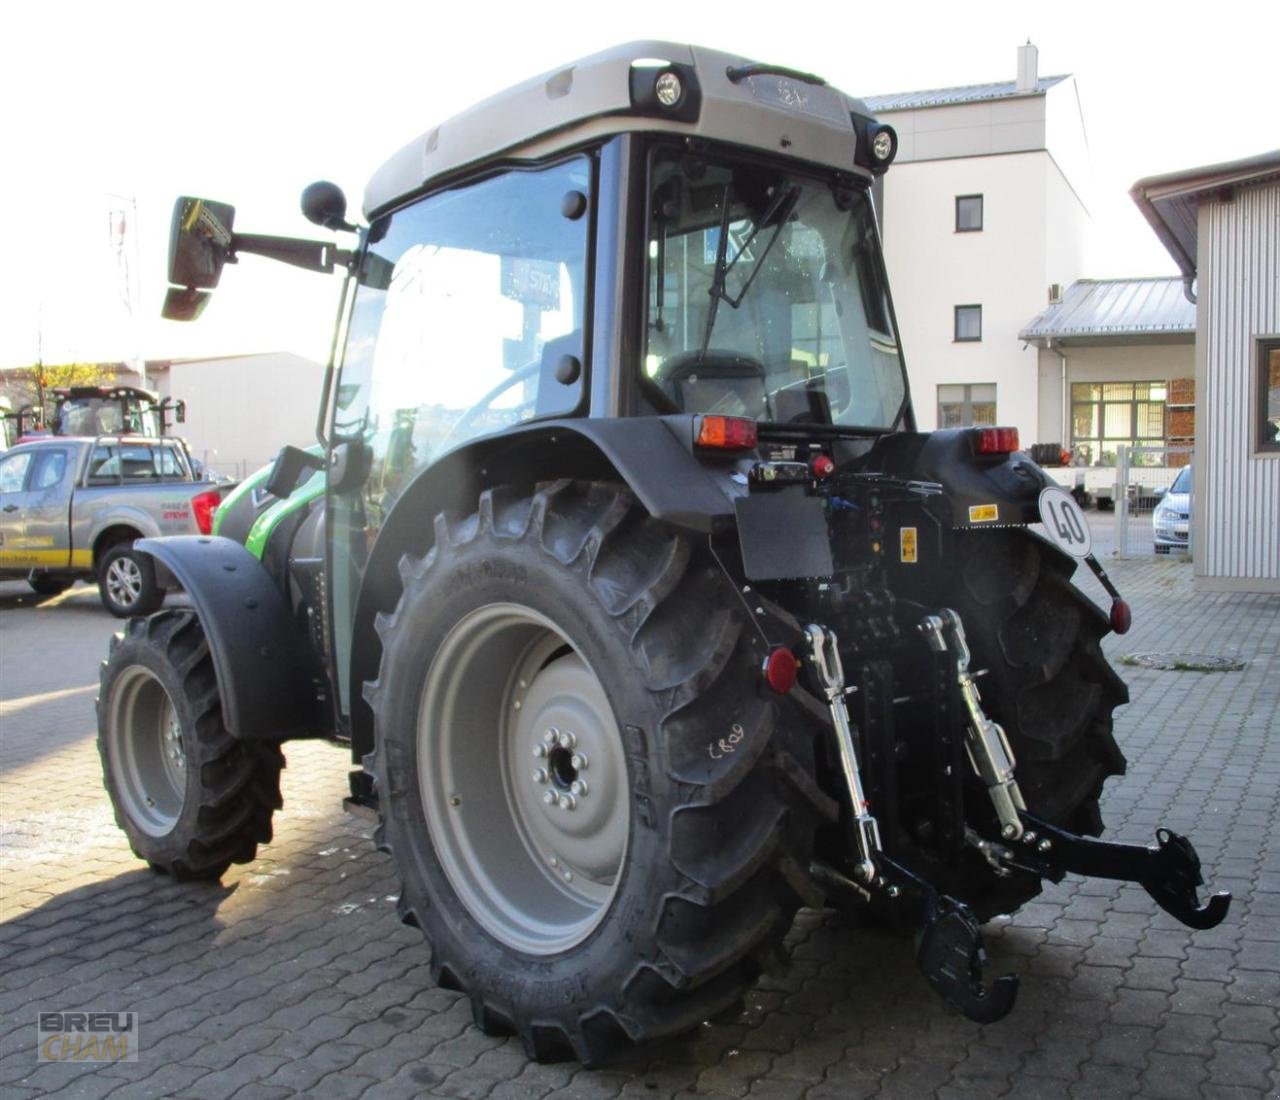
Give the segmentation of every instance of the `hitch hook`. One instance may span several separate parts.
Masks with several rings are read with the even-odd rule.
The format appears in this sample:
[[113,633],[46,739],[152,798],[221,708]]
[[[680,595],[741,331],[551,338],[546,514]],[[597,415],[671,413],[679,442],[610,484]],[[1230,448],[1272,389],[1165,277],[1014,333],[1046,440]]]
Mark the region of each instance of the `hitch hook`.
[[1007,974],[996,979],[988,989],[983,984],[983,972],[987,959],[979,926],[971,912],[951,902],[950,898],[938,897],[928,908],[917,951],[917,962],[927,981],[941,997],[968,1018],[979,1023],[992,1023],[1005,1017],[1013,1008],[1020,987],[1017,975]]
[[1200,905],[1197,889],[1203,882],[1198,854],[1186,837],[1164,828],[1157,830],[1158,847],[1151,858],[1150,869],[1139,882],[1160,907],[1186,925],[1197,930],[1206,930],[1217,926],[1227,915],[1232,899],[1230,892],[1220,892],[1210,896],[1205,905]]

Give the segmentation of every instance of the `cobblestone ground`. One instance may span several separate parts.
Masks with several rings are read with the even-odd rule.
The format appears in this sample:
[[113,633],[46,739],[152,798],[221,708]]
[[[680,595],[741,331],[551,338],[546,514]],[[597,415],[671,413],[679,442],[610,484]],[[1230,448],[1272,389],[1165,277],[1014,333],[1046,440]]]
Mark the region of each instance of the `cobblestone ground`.
[[[394,918],[396,879],[388,859],[373,852],[367,825],[339,810],[348,764],[344,750],[321,744],[291,744],[276,841],[217,885],[176,885],[140,867],[115,828],[100,780],[92,711],[98,662],[115,625],[84,586],[40,605],[20,586],[0,585],[0,742],[3,879],[0,907],[0,1093],[5,1097],[287,1097],[658,1097],[699,1094],[816,1100],[861,1097],[1259,1097],[1280,1094],[1280,824],[1280,596],[1192,596],[1187,565],[1150,561],[1118,563],[1112,572],[1134,605],[1135,630],[1107,642],[1111,655],[1154,650],[1235,655],[1248,662],[1244,671],[1214,674],[1123,669],[1133,696],[1117,722],[1130,773],[1112,784],[1103,806],[1113,838],[1146,843],[1158,823],[1192,834],[1213,883],[1237,895],[1228,922],[1207,933],[1191,933],[1166,916],[1136,887],[1070,879],[987,932],[995,962],[1024,976],[1018,1008],[1002,1023],[981,1027],[945,1010],[915,973],[907,943],[877,934],[845,932],[829,912],[804,911],[793,929],[794,965],[751,991],[742,1014],[606,1071],[531,1064],[516,1041],[488,1038],[473,1027],[465,1000],[432,984],[420,936]],[[141,1057],[133,1065],[36,1064],[37,1010],[136,1010],[141,1016]]]

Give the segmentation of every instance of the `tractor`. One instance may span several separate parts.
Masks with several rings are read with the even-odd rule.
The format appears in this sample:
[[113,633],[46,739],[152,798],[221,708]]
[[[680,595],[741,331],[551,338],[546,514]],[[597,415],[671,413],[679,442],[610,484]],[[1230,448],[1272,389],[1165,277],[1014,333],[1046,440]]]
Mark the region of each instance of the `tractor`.
[[[946,1003],[975,1021],[997,1021],[1014,1007],[1017,976],[987,977],[981,927],[1072,872],[1140,883],[1162,908],[1196,929],[1220,923],[1231,897],[1199,898],[1200,862],[1189,840],[1163,828],[1149,847],[1100,841],[1102,784],[1125,769],[1112,714],[1128,697],[1099,642],[1129,624],[1129,608],[1094,557],[1085,516],[1000,426],[918,432],[880,245],[874,195],[899,146],[895,131],[818,76],[700,48],[647,41],[610,49],[518,85],[429,130],[390,158],[369,181],[358,226],[331,182],[303,191],[303,215],[345,242],[240,233],[230,204],[183,196],[174,207],[166,317],[191,320],[204,309],[225,265],[248,253],[343,277],[337,324],[311,449],[288,448],[219,507],[214,534],[138,542],[192,605],[129,621],[103,665],[97,719],[106,786],[135,853],[175,879],[216,878],[271,840],[285,741],[328,737],[351,747],[350,810],[370,817],[400,876],[399,916],[424,933],[436,982],[465,993],[484,1032],[516,1034],[532,1058],[598,1064],[635,1045],[683,1033],[733,1006],[782,949],[797,910],[824,905],[914,932],[919,970]],[[1082,562],[1112,595],[1108,611],[1071,583]]]

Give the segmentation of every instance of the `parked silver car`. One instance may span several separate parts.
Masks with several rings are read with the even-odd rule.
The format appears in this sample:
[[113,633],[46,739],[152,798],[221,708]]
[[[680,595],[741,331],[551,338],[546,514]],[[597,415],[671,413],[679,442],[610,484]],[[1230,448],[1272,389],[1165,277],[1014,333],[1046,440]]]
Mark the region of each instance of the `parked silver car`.
[[1161,496],[1155,507],[1153,514],[1154,549],[1157,554],[1184,553],[1188,550],[1191,513],[1192,466],[1188,465],[1180,471],[1169,490]]

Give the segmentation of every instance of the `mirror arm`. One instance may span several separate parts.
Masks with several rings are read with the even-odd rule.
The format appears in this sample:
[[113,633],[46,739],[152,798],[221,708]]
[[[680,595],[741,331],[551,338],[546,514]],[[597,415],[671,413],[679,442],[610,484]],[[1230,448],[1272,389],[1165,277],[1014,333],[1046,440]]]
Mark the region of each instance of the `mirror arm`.
[[348,250],[339,249],[330,243],[301,239],[265,235],[236,233],[232,237],[228,260],[234,260],[239,253],[256,254],[310,270],[325,273],[332,272],[336,267],[347,268],[354,258],[354,253]]

